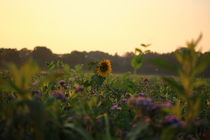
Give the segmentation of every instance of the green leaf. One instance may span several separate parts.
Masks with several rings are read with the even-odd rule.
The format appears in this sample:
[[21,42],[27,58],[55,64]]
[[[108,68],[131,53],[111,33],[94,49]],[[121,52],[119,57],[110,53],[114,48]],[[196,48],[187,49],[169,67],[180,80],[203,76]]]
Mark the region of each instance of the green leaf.
[[138,52],[139,54],[143,54],[143,51],[141,49],[137,48],[135,48],[135,52]]
[[183,93],[184,89],[183,86],[176,81],[171,77],[163,77],[162,79],[166,82],[180,94]]
[[66,64],[63,66],[64,71],[67,73],[71,72],[70,71],[70,65]]
[[144,51],[145,54],[148,54],[152,52],[149,50]]
[[131,63],[131,66],[135,69],[137,70],[138,69],[142,66],[143,62],[142,61],[142,55],[135,55],[137,56],[133,56]]
[[106,140],[111,140],[110,129],[108,117],[108,116],[105,112],[104,117],[105,121],[105,125],[106,129],[105,127],[106,135]]
[[142,43],[141,46],[146,48],[147,47],[151,46],[151,44],[146,44]]
[[146,129],[147,129],[148,125],[149,124],[142,122],[140,122],[136,124],[136,128],[135,126],[128,134],[127,137],[128,140],[136,140],[141,132]]
[[78,64],[77,66],[76,64],[74,68],[76,72],[81,72],[83,67],[81,64]]
[[90,82],[93,87],[94,87],[98,86],[97,87],[101,86],[106,78],[95,74],[95,76],[94,74],[91,78],[91,81]]
[[84,129],[80,127],[73,125],[75,124],[69,123],[67,123],[63,126],[66,128],[68,128],[76,132],[84,138],[84,139],[89,140],[93,140],[93,139],[89,133]]
[[177,131],[178,130],[172,127],[168,127],[164,129],[161,135],[161,140],[174,140],[176,138],[177,140],[177,136],[175,135]]

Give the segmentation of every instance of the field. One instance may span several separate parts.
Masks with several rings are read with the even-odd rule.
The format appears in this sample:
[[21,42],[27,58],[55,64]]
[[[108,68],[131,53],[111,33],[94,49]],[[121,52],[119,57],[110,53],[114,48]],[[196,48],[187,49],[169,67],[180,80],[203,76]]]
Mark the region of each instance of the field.
[[[91,73],[84,72],[82,66],[78,65],[71,69],[69,65],[61,63],[52,63],[48,66],[48,70],[43,72],[39,69],[38,65],[31,60],[19,68],[13,64],[7,64],[8,69],[0,73],[0,139],[18,139],[22,140],[33,139],[83,139],[87,140],[98,139],[115,140],[113,139],[144,140],[204,140],[210,139],[210,79],[199,78],[199,74],[201,74],[209,64],[210,55],[202,55],[195,53],[195,47],[197,42],[191,42],[187,48],[178,51],[176,56],[180,64],[177,68],[169,64],[164,60],[155,63],[169,69],[177,71],[177,77],[170,76],[166,77],[137,75],[129,73],[125,73],[120,75],[112,74],[112,66],[110,60],[102,60],[93,68]],[[138,61],[140,57],[136,56],[133,64],[136,72],[139,67]]]
[[[185,113],[178,114],[180,110],[187,112],[183,108],[187,107],[179,97],[174,89],[157,76],[142,76],[132,75],[128,73],[121,75],[111,75],[106,78],[102,85],[92,84],[86,82],[91,80],[92,74],[84,74],[78,65],[76,69],[62,73],[65,71],[52,70],[46,73],[36,76],[31,86],[28,82],[30,82],[29,74],[37,69],[34,68],[30,69],[31,65],[27,64],[16,76],[17,81],[10,81],[10,87],[1,88],[1,125],[0,130],[2,138],[11,139],[40,139],[130,139],[197,139],[206,137],[209,132],[210,112],[208,102],[210,98],[210,84],[199,88],[193,91],[202,95],[200,101],[201,105],[199,109],[194,111],[200,114],[191,122],[187,124],[186,120],[182,120]],[[205,79],[207,83],[210,83],[209,79]],[[25,83],[18,82],[17,80],[21,80]],[[27,90],[31,90],[29,94]],[[23,70],[30,70],[28,72]],[[20,90],[18,86],[22,87]],[[173,115],[179,114],[178,116]]]

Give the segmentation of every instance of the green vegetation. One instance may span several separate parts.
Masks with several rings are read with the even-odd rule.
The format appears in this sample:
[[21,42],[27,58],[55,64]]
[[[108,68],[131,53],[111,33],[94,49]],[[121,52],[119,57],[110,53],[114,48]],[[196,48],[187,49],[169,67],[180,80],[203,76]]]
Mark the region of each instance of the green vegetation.
[[[122,56],[117,55],[119,54],[111,55],[105,52],[95,51],[86,52],[86,51],[81,52],[77,51],[73,51],[69,53],[63,54],[55,54],[48,48],[42,46],[38,46],[33,49],[35,50],[29,50],[25,48],[20,50],[14,49],[8,49],[0,48],[0,69],[3,70],[7,68],[5,63],[14,63],[19,67],[26,63],[28,59],[33,59],[33,61],[37,63],[42,70],[47,70],[48,66],[53,62],[54,63],[61,62],[70,65],[72,69],[74,67],[82,63],[84,72],[93,72],[90,69],[92,65],[102,60],[106,59],[110,60],[113,66],[112,70],[114,74],[121,74],[134,71],[135,64],[137,67],[136,73],[143,75],[176,75],[175,71],[169,71],[163,68],[151,64],[149,60],[159,58],[168,60],[172,65],[177,65],[178,63],[175,56],[175,52],[161,54],[154,52],[148,51],[147,48],[150,44],[141,44],[142,47],[134,52],[127,52]],[[206,71],[201,74],[201,76],[206,77],[210,77],[210,65],[206,70]],[[202,55],[210,55],[210,52],[206,52],[204,53],[199,53]]]
[[[137,48],[135,50],[135,54],[132,59],[131,61],[131,65],[134,70],[134,74],[136,74],[138,70],[142,67],[143,63],[143,56],[148,53],[150,53],[150,50],[142,51],[141,49]],[[146,45],[145,44],[141,44],[141,46],[146,48],[146,47],[150,46],[150,44]]]
[[160,59],[153,60],[154,63],[175,72],[178,76],[174,77],[144,76],[132,75],[129,73],[118,75],[110,74],[112,69],[116,66],[110,64],[110,60],[103,60],[98,63],[93,63],[91,67],[94,69],[93,73],[85,73],[82,65],[77,65],[73,68],[61,61],[48,63],[48,71],[42,72],[37,64],[32,61],[29,61],[20,67],[13,64],[7,64],[7,71],[0,73],[0,139],[23,139],[27,140],[36,139],[84,139],[88,140],[99,139],[113,140],[114,139],[125,139],[134,140],[138,139],[147,140],[188,140],[195,139],[202,140],[210,138],[210,80],[206,78],[198,78],[209,65],[210,59],[210,54],[203,55],[195,50],[201,38],[200,36],[196,41],[192,41],[188,43],[186,48],[182,48],[176,51],[177,65],[172,65],[169,61]]

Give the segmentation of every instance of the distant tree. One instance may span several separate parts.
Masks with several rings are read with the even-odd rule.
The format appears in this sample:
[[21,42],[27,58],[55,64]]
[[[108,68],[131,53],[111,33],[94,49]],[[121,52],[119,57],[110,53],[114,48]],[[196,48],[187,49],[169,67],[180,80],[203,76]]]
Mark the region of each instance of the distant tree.
[[32,57],[31,55],[32,51],[27,49],[28,48],[23,48],[19,51],[19,55],[21,60],[21,64],[25,63],[26,61]]
[[127,57],[132,57],[136,54],[133,52],[127,52],[122,56]]
[[69,54],[66,54],[61,57],[61,58],[64,62],[65,63],[72,65],[70,66],[75,66],[77,64],[86,64],[88,62],[87,59],[87,53],[85,52],[73,51]]
[[58,56],[52,53],[52,51],[48,48],[44,46],[37,46],[37,48],[36,46],[32,52],[32,58],[40,64],[41,66],[46,68],[46,63],[52,61],[54,61],[58,59]]
[[32,51],[27,49],[28,48],[22,48],[19,52],[19,53],[21,57],[24,56],[29,56],[30,55]]
[[[73,51],[70,53],[61,55],[55,54],[48,48],[44,46],[36,46],[33,51],[29,50],[26,48],[21,49],[21,50],[0,48],[0,69],[5,68],[5,63],[11,63],[9,62],[15,63],[18,67],[22,64],[27,60],[31,58],[39,64],[43,69],[47,68],[47,63],[53,61],[59,60],[65,62],[63,63],[68,64],[72,67],[73,67],[78,64],[85,64],[84,69],[88,71],[88,64],[91,62],[96,62],[100,60],[106,59],[110,59],[110,60],[112,64],[113,73],[118,73],[133,72],[132,68],[130,64],[131,61],[133,56],[135,55],[134,52],[127,52],[122,56],[120,56],[116,53],[115,55],[111,55],[107,53],[99,51],[84,52],[77,51]],[[175,73],[159,67],[151,63],[151,59],[155,59],[160,58],[168,60],[171,63],[175,65],[179,65],[176,59],[175,58],[175,52],[170,53],[160,54],[152,52],[149,52],[144,55],[143,60],[144,64],[138,72],[138,74],[154,74],[161,75],[159,74],[166,75],[174,75]],[[201,74],[201,76],[208,77],[210,77],[210,67],[208,67],[208,68],[205,72]],[[210,52],[205,52],[207,53],[200,53],[197,55],[205,55],[210,54]]]
[[18,52],[17,49],[0,49],[0,66],[3,67],[4,67],[4,63],[14,63],[18,65],[20,64],[20,57]]

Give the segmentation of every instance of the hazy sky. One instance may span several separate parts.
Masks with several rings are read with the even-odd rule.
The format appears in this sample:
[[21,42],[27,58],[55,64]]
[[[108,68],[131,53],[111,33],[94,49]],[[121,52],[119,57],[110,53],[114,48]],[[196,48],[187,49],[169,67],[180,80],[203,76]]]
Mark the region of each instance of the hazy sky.
[[140,47],[139,43],[152,43],[151,50],[158,52],[168,52],[173,51],[178,47],[184,45],[186,41],[196,37],[202,32],[204,37],[200,45],[201,45],[204,51],[210,50],[210,0],[0,0],[0,47],[9,48],[27,48],[32,49],[36,46],[46,46],[56,53],[68,53],[73,50],[85,51],[98,50],[114,54],[116,51],[119,54],[123,54],[127,51],[133,51],[135,47]]

